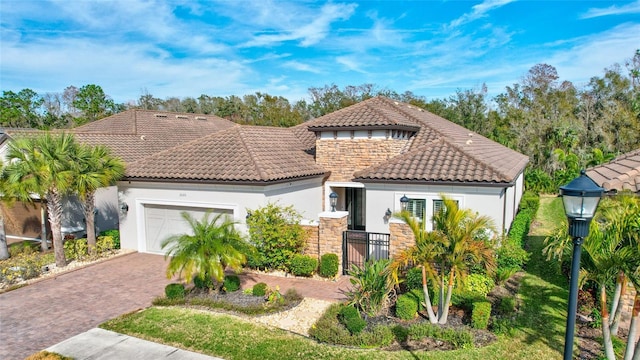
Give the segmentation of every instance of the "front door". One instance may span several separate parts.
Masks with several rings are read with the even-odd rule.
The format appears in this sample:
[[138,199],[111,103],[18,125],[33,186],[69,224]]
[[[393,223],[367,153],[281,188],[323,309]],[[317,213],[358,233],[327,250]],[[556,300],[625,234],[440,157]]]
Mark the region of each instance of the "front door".
[[349,213],[348,226],[349,230],[366,230],[365,213],[365,188],[346,188],[346,199],[347,209]]

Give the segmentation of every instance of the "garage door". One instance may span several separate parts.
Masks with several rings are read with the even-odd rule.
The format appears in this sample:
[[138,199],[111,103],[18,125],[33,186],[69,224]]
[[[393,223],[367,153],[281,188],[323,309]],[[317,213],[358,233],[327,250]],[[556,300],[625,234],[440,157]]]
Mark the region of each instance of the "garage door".
[[216,209],[215,210],[202,208],[181,207],[162,205],[145,205],[146,250],[146,252],[163,254],[166,252],[161,247],[162,241],[172,235],[176,235],[188,233],[192,233],[191,228],[187,222],[182,218],[181,213],[186,212],[196,219],[201,220],[207,210],[211,211],[213,216],[219,213],[224,213],[232,215],[231,211]]

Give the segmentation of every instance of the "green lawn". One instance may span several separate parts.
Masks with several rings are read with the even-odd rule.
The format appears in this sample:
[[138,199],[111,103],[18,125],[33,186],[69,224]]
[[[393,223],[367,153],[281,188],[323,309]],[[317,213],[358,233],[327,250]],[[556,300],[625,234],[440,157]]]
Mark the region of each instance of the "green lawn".
[[159,342],[194,351],[224,358],[228,360],[254,358],[279,360],[304,358],[319,359],[467,359],[487,360],[494,359],[558,359],[562,357],[568,293],[565,280],[558,274],[556,262],[548,263],[541,253],[544,236],[561,213],[564,218],[561,202],[559,214],[557,208],[559,198],[542,198],[539,218],[533,227],[527,246],[532,255],[519,291],[520,311],[515,319],[512,336],[501,335],[496,342],[484,348],[437,352],[405,351],[389,352],[374,350],[351,349],[317,343],[313,340],[284,331],[252,323],[249,319],[226,315],[176,307],[166,308],[155,307],[111,320],[101,325],[103,328],[149,340]]

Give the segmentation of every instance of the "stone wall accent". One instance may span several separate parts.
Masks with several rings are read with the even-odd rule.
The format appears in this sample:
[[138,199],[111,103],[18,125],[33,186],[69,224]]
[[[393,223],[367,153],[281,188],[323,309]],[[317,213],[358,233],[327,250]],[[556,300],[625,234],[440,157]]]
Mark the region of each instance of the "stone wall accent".
[[326,180],[339,182],[344,181],[352,181],[354,173],[358,171],[383,162],[400,154],[401,150],[406,146],[407,140],[394,139],[391,138],[387,139],[321,139],[316,141],[316,163],[331,172],[330,177]]
[[409,226],[403,222],[397,222],[391,221],[389,224],[390,236],[389,255],[390,259],[394,258],[398,254],[404,250],[410,247],[415,245],[415,237]]
[[319,239],[319,225],[302,225],[302,229],[303,228],[307,234],[307,244],[304,250],[304,255],[309,255],[315,257],[319,259],[320,257],[319,250],[320,246]]
[[319,256],[329,253],[333,253],[338,255],[339,263],[339,274],[342,274],[342,246],[343,232],[347,230],[347,224],[348,212],[335,212],[330,216],[324,216],[320,213],[319,238]]

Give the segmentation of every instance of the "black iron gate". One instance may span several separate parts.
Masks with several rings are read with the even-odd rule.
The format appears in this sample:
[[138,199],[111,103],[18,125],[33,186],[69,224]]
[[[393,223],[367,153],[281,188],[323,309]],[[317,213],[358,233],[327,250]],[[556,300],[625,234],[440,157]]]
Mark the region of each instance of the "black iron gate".
[[373,233],[362,231],[351,230],[343,232],[343,274],[346,275],[352,264],[362,267],[366,261],[373,260],[389,259],[389,234],[379,233]]

